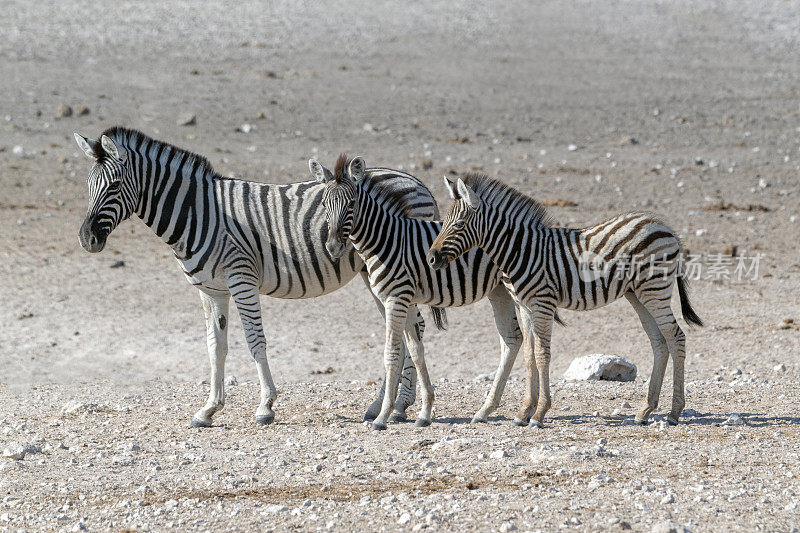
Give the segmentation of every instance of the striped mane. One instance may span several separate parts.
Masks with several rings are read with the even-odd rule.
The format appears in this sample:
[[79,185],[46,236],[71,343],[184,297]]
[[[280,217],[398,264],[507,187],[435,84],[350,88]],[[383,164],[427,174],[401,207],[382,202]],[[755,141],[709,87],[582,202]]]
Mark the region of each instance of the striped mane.
[[[429,190],[427,198],[418,195],[420,187],[427,189],[422,182],[411,176],[404,178],[399,177],[397,171],[380,168],[374,169],[368,169],[365,178],[358,183],[380,206],[393,214],[409,218],[418,218],[419,209],[432,205],[434,215],[433,219],[439,219],[438,205]],[[336,161],[333,172],[333,178],[336,183],[341,183],[346,176],[352,158],[342,153]]]
[[[147,152],[162,147],[161,155],[173,153],[173,160],[179,161],[186,157],[185,165],[189,168],[196,168],[198,173],[209,173],[217,175],[209,161],[205,157],[195,153],[152,138],[138,130],[119,126],[115,126],[107,129],[102,133],[115,141],[118,145],[130,150],[136,150],[145,145]],[[99,141],[94,148],[98,160],[106,156]]]
[[481,173],[468,173],[461,178],[485,203],[492,205],[504,204],[504,211],[521,211],[529,216],[538,224],[548,227],[553,225],[552,219],[544,206],[533,198],[497,179]]

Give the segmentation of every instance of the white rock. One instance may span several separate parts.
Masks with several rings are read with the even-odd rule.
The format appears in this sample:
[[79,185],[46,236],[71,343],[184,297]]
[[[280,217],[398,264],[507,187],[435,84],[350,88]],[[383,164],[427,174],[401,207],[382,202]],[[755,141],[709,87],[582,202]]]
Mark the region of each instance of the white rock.
[[763,179],[764,178],[760,179],[758,184],[759,188],[764,189],[770,186],[770,183]]
[[13,147],[12,152],[15,155],[21,157],[25,155],[24,149],[21,145],[17,145]]
[[578,146],[574,144],[570,144],[568,147],[568,150],[572,152],[578,150]]
[[695,235],[699,237],[703,236],[707,234],[707,229],[699,229],[695,231]]
[[690,533],[688,529],[681,525],[668,521],[663,521],[665,522],[660,522],[652,526],[651,533]]
[[746,422],[740,414],[734,413],[727,418],[727,420],[722,424],[728,426],[735,426],[746,425]]
[[18,461],[23,460],[26,454],[26,451],[23,445],[19,443],[14,443],[5,448],[2,455],[6,458]]
[[663,505],[674,503],[675,499],[673,494],[669,493],[671,494],[668,494],[662,498],[660,503]]
[[781,363],[777,365],[776,364],[773,368],[773,371],[778,372],[784,372],[786,371],[786,367],[785,364]]
[[494,459],[500,459],[508,457],[508,453],[504,450],[503,449],[499,449],[494,451],[489,454],[489,458]]
[[564,375],[564,379],[580,381],[593,380],[628,381],[632,381],[636,378],[637,370],[635,365],[621,357],[615,355],[597,354],[584,355],[573,360]]
[[273,514],[279,514],[288,511],[288,507],[284,505],[278,504],[270,504],[265,507],[265,512]]
[[397,523],[400,525],[404,525],[411,521],[411,516],[408,512],[404,512],[399,518]]
[[507,521],[500,526],[500,531],[504,533],[506,532],[515,531],[517,530],[517,527],[513,522]]
[[494,380],[495,376],[496,373],[491,373],[489,374],[481,374],[475,377],[473,381],[478,382],[486,382]]

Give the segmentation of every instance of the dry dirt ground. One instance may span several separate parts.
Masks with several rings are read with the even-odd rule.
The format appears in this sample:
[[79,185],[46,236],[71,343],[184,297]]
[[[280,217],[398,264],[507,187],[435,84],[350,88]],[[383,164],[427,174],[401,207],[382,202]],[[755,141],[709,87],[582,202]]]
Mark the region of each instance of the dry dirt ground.
[[[0,450],[26,451],[24,459],[0,458],[0,529],[15,530],[288,530],[670,530],[796,530],[800,521],[800,163],[800,5],[793,1],[733,2],[352,2],[328,6],[304,2],[104,3],[70,0],[56,3],[4,1],[0,21],[0,276]],[[628,209],[652,209],[675,228],[703,268],[691,294],[707,328],[687,330],[687,412],[680,427],[663,428],[663,405],[649,428],[630,425],[651,368],[651,349],[634,313],[624,301],[590,313],[563,312],[569,327],[556,329],[553,341],[554,408],[544,431],[509,424],[523,389],[518,365],[497,416],[487,425],[468,425],[489,384],[475,379],[496,366],[497,344],[488,303],[450,311],[450,331],[427,331],[426,348],[438,395],[433,426],[421,430],[404,423],[374,434],[360,423],[381,374],[382,324],[360,279],[331,295],[311,301],[263,300],[271,367],[280,387],[274,426],[254,425],[258,387],[240,327],[232,314],[227,404],[211,429],[189,429],[188,422],[207,394],[203,317],[199,299],[177,268],[169,250],[137,219],[118,227],[102,255],[88,255],[77,245],[77,231],[86,208],[88,161],[77,153],[71,132],[92,136],[119,123],[206,155],[221,173],[280,183],[308,179],[307,158],[331,162],[341,150],[364,156],[368,164],[410,169],[446,204],[440,174],[480,168],[548,202],[560,223],[580,226]],[[620,354],[636,363],[641,371],[635,383],[564,383],[559,379],[573,357],[596,352]],[[738,280],[733,268],[758,254],[758,270]],[[194,126],[176,124],[184,113],[197,116]],[[72,116],[59,116],[59,106],[72,106]],[[669,404],[667,379],[661,404]]]

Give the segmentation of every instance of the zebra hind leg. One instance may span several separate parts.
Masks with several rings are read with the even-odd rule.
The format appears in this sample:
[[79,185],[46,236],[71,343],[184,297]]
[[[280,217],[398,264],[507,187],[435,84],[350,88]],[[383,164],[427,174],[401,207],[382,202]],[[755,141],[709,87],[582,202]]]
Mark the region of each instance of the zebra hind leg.
[[[653,352],[653,367],[648,387],[648,392],[643,404],[635,418],[635,424],[645,425],[649,416],[657,407],[664,375],[669,355],[669,351],[667,341],[649,307],[658,308],[652,304],[646,306],[633,292],[628,292],[625,296],[635,310],[646,333],[650,340]],[[655,299],[654,303],[659,301]]]
[[230,295],[228,293],[212,294],[200,291],[206,321],[207,345],[210,362],[210,392],[206,404],[192,417],[191,427],[210,427],[212,423],[212,418],[214,414],[224,407],[225,400],[224,383],[224,366],[228,348],[227,343],[227,326]]

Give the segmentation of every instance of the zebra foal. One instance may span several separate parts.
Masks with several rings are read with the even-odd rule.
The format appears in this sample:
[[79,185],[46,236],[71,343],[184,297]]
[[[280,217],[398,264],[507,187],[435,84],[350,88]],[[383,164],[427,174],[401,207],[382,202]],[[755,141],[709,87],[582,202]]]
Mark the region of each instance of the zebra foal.
[[[256,421],[264,425],[274,421],[273,403],[278,395],[268,365],[259,294],[291,299],[315,297],[336,290],[359,274],[367,281],[363,263],[351,246],[343,252],[341,260],[331,260],[324,248],[327,235],[321,204],[324,187],[313,180],[281,186],[221,177],[203,157],[149,137],[136,130],[117,127],[106,130],[97,141],[74,134],[78,146],[94,163],[88,177],[90,199],[88,211],[79,233],[79,242],[87,252],[100,252],[114,228],[134,213],[170,246],[187,280],[199,290],[206,318],[208,351],[211,365],[210,393],[206,404],[193,417],[192,426],[211,426],[212,416],[224,406],[224,366],[227,353],[227,329],[229,302],[232,297],[240,315],[250,352],[257,365],[261,391]],[[390,190],[411,205],[407,215],[430,219],[438,214],[435,201],[425,186],[411,175],[385,169],[369,169],[368,180],[379,190]],[[404,376],[403,389],[397,399],[396,414],[402,419],[406,407],[414,402],[415,372],[400,361]],[[415,307],[410,318],[415,332],[425,327]]]
[[396,365],[404,328],[407,346],[418,373],[422,394],[422,404],[416,423],[417,427],[431,424],[434,391],[426,368],[422,338],[408,329],[408,309],[417,303],[439,308],[468,305],[486,297],[491,303],[501,343],[501,361],[491,389],[481,409],[475,414],[473,421],[484,421],[497,406],[519,349],[523,341],[512,298],[501,283],[499,270],[482,251],[476,250],[453,262],[445,270],[434,270],[425,262],[425,255],[440,228],[439,223],[409,218],[405,214],[414,206],[407,204],[409,198],[378,189],[368,180],[364,179],[365,163],[360,157],[349,159],[342,154],[331,172],[315,159],[309,160],[309,168],[318,181],[326,185],[322,200],[330,230],[326,247],[333,258],[341,257],[350,241],[368,268],[370,289],[385,307],[386,331],[384,357],[386,393],[381,411],[373,423],[373,429],[384,430],[392,406],[390,400],[394,393]]
[[669,354],[673,361],[673,392],[669,423],[677,424],[685,404],[684,383],[685,336],[673,315],[670,304],[674,284],[676,279],[683,318],[687,323],[702,326],[702,322],[690,305],[686,282],[679,271],[680,241],[673,231],[650,214],[637,212],[620,215],[594,226],[578,229],[551,227],[545,209],[533,199],[499,181],[480,174],[469,174],[455,185],[445,178],[445,183],[454,202],[427,257],[432,268],[442,268],[475,246],[484,250],[503,272],[505,283],[524,317],[526,337],[533,337],[534,358],[526,361],[528,394],[516,417],[524,421],[535,407],[529,425],[540,427],[551,404],[549,381],[550,341],[553,317],[558,307],[576,310],[596,309],[624,296],[635,309],[652,345],[654,364],[645,401],[635,419],[643,425],[657,405]]

